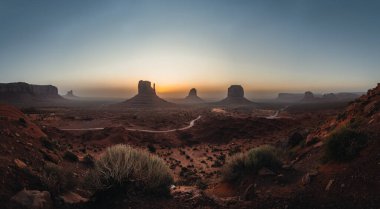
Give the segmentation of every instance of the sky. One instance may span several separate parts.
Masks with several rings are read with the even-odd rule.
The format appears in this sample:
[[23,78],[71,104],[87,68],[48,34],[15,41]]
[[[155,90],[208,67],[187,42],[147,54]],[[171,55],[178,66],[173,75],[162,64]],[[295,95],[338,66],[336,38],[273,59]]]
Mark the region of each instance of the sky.
[[272,97],[281,92],[303,92],[309,90],[319,93],[336,92],[362,92],[375,86],[380,80],[380,1],[374,0],[276,0],[135,0],[98,0],[0,0],[0,82],[4,83],[21,81],[36,84],[51,84],[57,86],[62,94],[71,89],[79,96],[130,97],[136,93],[138,80],[149,80],[156,83],[157,93],[164,97],[184,97],[192,87],[197,88],[200,96],[211,97],[221,97],[225,95],[230,84],[240,84],[244,87],[247,97],[258,98]]

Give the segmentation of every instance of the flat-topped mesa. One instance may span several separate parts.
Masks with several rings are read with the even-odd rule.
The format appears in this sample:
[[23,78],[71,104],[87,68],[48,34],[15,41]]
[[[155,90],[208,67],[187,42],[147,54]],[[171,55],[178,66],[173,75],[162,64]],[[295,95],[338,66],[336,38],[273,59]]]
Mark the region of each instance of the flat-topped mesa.
[[228,97],[240,97],[240,98],[244,97],[244,90],[242,86],[240,85],[231,85],[228,89]]
[[54,86],[50,85],[35,85],[22,82],[18,82],[16,83],[0,83],[0,102],[9,103],[20,107],[43,106],[48,106],[54,104],[61,104],[66,101],[58,94],[58,88]]
[[34,85],[21,82],[17,82],[19,83],[6,83],[0,84],[0,93],[7,94],[23,94],[27,93],[28,94],[32,94],[38,96],[58,96],[58,91],[57,87],[50,85]]
[[138,84],[138,94],[141,95],[139,94],[146,95],[156,95],[155,86],[155,85],[154,83],[152,88],[151,83],[150,81],[146,81],[140,80]]

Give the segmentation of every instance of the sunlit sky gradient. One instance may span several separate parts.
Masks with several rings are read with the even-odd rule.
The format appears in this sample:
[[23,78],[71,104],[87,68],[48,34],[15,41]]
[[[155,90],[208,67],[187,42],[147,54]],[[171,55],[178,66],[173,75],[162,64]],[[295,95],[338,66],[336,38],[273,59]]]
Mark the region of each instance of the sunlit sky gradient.
[[76,94],[85,96],[128,97],[133,95],[136,91],[138,79],[150,80],[156,83],[159,94],[165,97],[184,96],[191,87],[196,87],[201,96],[224,96],[229,84],[242,84],[249,98],[271,96],[279,92],[303,92],[308,89],[316,92],[365,91],[380,81],[380,1],[322,0],[257,1],[207,0],[147,0],[125,1],[66,0],[62,1],[0,0],[0,82],[10,82],[23,81],[36,84],[52,84],[57,86],[61,93],[73,89]]

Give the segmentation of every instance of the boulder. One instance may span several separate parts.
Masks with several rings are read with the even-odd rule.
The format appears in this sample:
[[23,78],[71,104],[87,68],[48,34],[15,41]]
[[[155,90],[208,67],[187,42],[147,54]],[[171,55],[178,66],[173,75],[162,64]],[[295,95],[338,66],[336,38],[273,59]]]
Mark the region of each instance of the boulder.
[[49,209],[53,206],[50,194],[48,191],[28,190],[22,190],[12,197],[10,201],[13,208],[37,209]]

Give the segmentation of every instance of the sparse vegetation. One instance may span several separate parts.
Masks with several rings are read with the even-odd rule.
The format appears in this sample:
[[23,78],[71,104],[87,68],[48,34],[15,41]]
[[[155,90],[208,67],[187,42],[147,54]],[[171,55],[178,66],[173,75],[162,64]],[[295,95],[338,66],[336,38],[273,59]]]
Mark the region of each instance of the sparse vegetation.
[[26,127],[27,127],[27,123],[25,119],[21,117],[18,119],[18,122],[21,126]]
[[78,156],[74,154],[74,153],[70,151],[66,151],[63,156],[64,159],[71,162],[77,162],[79,160]]
[[278,155],[278,151],[273,147],[268,145],[264,145],[259,147],[251,149],[245,153],[239,153],[231,157],[227,162],[223,168],[222,173],[225,180],[229,181],[242,179],[245,175],[254,174],[264,167],[274,170],[280,168],[281,162]]
[[327,140],[325,147],[325,151],[323,159],[324,162],[333,161],[347,161],[352,159],[357,156],[360,150],[365,146],[367,139],[366,135],[352,129],[344,127],[337,131],[332,134]]
[[57,144],[55,141],[53,141],[46,137],[41,137],[40,140],[42,145],[46,148],[50,150],[52,150],[56,149],[58,145]]
[[46,163],[46,165],[44,166],[42,175],[41,180],[42,182],[45,186],[48,191],[55,195],[68,191],[72,190],[76,185],[76,181],[73,172],[69,169],[65,168],[65,169],[55,164],[51,163]]
[[90,172],[90,175],[88,179],[89,183],[96,192],[114,191],[118,191],[134,193],[139,192],[161,194],[168,194],[169,190],[169,186],[173,183],[173,179],[171,175],[170,170],[163,160],[160,158],[142,150],[135,149],[129,146],[123,145],[114,145],[116,146],[109,147],[101,157],[96,161],[94,170]]

